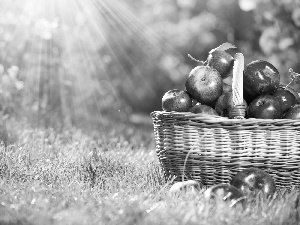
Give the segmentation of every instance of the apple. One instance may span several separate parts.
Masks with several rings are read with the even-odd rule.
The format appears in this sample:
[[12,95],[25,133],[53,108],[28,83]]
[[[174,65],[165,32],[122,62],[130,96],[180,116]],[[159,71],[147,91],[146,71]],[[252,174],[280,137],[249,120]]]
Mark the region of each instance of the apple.
[[242,191],[245,195],[250,196],[254,196],[258,194],[258,193],[262,193],[264,197],[270,197],[275,193],[276,189],[276,185],[272,177],[266,172],[260,169],[256,168],[247,168],[249,169],[245,169],[242,171],[237,173],[232,179],[230,183],[233,186],[237,188]]
[[175,194],[182,192],[186,192],[190,191],[194,192],[196,191],[200,191],[202,186],[201,186],[199,182],[194,180],[186,180],[188,181],[177,182],[171,186],[171,187],[169,191],[170,193]]
[[164,111],[171,111],[184,112],[188,112],[189,110],[192,106],[192,100],[187,92],[183,90],[174,89],[166,92],[162,98],[162,107]]
[[218,71],[208,66],[196,66],[190,73],[185,83],[185,85],[186,89],[190,96],[200,103],[206,105],[214,107],[215,104],[220,95],[222,94],[223,90],[222,83],[222,79]]
[[223,94],[227,92],[233,91],[232,90],[232,85],[230,85],[223,81]]
[[249,104],[248,111],[248,117],[251,118],[270,119],[277,119],[281,118],[282,114],[281,106],[279,101],[275,96],[269,95],[260,95]]
[[296,103],[296,99],[294,95],[289,91],[285,89],[277,89],[273,95],[273,96],[277,98],[280,103],[282,112],[282,114],[284,113],[291,108],[291,106],[295,105]]
[[228,93],[223,93],[218,99],[215,105],[215,109],[218,114],[223,117],[228,117],[229,115],[227,108],[227,101],[225,99],[225,95]]
[[219,115],[215,109],[209,106],[205,105],[203,105],[198,103],[190,109],[190,112],[197,114],[215,115]]
[[300,119],[300,104],[296,104],[290,108],[283,117],[283,119]]
[[256,60],[246,65],[246,66],[243,73],[243,83],[244,97],[248,103],[252,102],[254,99],[260,95],[267,94],[272,94],[272,93],[279,88],[280,75],[277,69],[270,63],[266,61],[260,60]]
[[216,51],[211,52],[208,57],[207,60],[207,65],[211,67],[216,69],[220,74],[222,78],[223,79],[227,78],[232,70],[233,68],[234,59],[230,54],[225,51],[218,50],[214,50]]
[[207,189],[204,193],[204,197],[207,199],[215,200],[220,201],[220,200],[223,201],[228,202],[232,204],[240,203],[244,204],[246,198],[242,191],[235,187],[231,185],[227,184],[216,184],[218,185],[214,185]]
[[[228,91],[228,92],[223,93],[218,99],[215,106],[215,109],[219,115],[225,117],[229,117],[229,110],[234,107],[233,99],[233,95],[232,91]],[[243,104],[247,107],[247,102],[244,100]]]
[[296,103],[299,104],[300,104],[300,93],[296,91],[296,90],[289,86],[285,86],[281,84],[280,85],[278,89],[279,90],[286,90],[293,94],[296,100]]
[[192,99],[192,107],[196,105],[198,102],[194,99]]

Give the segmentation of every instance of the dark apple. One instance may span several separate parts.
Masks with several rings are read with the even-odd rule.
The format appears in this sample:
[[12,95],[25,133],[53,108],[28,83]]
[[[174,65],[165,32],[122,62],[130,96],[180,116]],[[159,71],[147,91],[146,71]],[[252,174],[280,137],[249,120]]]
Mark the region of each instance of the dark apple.
[[284,113],[291,108],[291,106],[295,105],[296,103],[296,99],[294,95],[289,91],[284,89],[277,89],[273,95],[273,96],[277,98],[280,103],[282,112],[282,114]]
[[192,99],[192,107],[196,105],[198,102],[194,99]]
[[267,94],[272,94],[272,93],[279,88],[280,75],[277,69],[270,63],[266,61],[260,60],[256,60],[246,65],[243,75],[243,84],[244,96],[245,100],[249,103],[253,101],[254,99],[260,95]]
[[206,105],[208,105],[214,107],[216,101],[222,93],[223,91],[222,83],[222,79],[218,71],[208,66],[196,66],[190,73],[185,83],[185,85],[186,89],[190,96],[200,103]]
[[218,185],[214,185],[207,189],[204,193],[204,197],[207,199],[211,199],[213,200],[230,202],[232,204],[239,203],[237,202],[244,204],[246,198],[242,191],[235,187],[231,185],[227,184],[216,184]]
[[188,112],[189,110],[192,106],[192,100],[186,91],[175,89],[171,90],[170,90],[165,93],[162,99],[162,107],[164,111],[171,111],[184,112]]
[[245,169],[242,171],[237,173],[232,179],[230,183],[233,187],[234,186],[240,190],[244,193],[244,195],[250,196],[254,196],[261,192],[263,196],[268,197],[272,196],[275,192],[276,191],[276,187],[275,183],[273,179],[269,174],[262,170],[257,168],[247,168],[249,169]]
[[[232,91],[228,91],[228,92],[223,93],[218,99],[215,106],[215,109],[220,116],[227,117],[229,116],[229,110],[233,108],[234,106],[233,99],[233,95]],[[243,104],[247,107],[247,102],[244,100]]]
[[255,99],[251,102],[248,108],[248,117],[251,118],[270,119],[277,119],[281,118],[282,114],[281,112],[282,112],[280,103],[277,98],[271,95],[260,95]]
[[232,85],[230,85],[223,81],[223,94],[227,92],[233,91],[232,90]]
[[295,104],[297,105],[292,106],[286,113],[283,117],[283,119],[300,119],[300,104]]
[[212,52],[211,52],[208,57],[207,60],[207,65],[216,69],[220,74],[223,80],[224,79],[230,74],[230,73],[233,68],[234,59],[230,54],[225,51],[216,50]]
[[227,117],[229,116],[227,108],[227,101],[225,99],[225,95],[227,95],[227,93],[223,93],[218,99],[215,106],[215,109],[218,114],[223,117]]
[[214,108],[210,107],[211,106],[203,105],[198,103],[190,109],[190,112],[197,114],[215,115],[219,115]]
[[296,100],[296,103],[299,104],[300,104],[300,93],[296,91],[296,90],[289,86],[286,87],[286,86],[280,84],[279,88],[277,89],[280,90],[286,90],[293,94]]

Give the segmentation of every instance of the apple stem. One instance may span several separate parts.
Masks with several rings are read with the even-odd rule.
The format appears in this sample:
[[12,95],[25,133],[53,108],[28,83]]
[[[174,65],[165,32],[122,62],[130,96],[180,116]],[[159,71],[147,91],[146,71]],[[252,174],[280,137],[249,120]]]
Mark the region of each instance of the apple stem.
[[284,89],[287,89],[294,80],[293,78],[285,87]]
[[201,65],[205,65],[207,63],[202,61],[201,61],[195,58],[189,54],[188,53],[188,57],[194,61],[195,61],[201,64]]
[[293,82],[295,82],[293,81],[297,78],[295,77],[299,77],[300,75],[300,74],[299,74],[295,72],[294,72],[292,68],[290,68],[289,71],[291,79],[291,81],[286,85],[285,89],[288,88],[289,85]]

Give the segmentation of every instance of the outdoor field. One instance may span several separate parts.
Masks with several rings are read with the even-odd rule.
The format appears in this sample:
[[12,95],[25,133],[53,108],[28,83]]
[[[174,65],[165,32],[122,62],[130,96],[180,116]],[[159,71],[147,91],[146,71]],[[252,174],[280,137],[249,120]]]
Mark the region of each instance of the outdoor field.
[[[262,60],[275,77],[271,97],[265,97],[255,105],[249,99],[253,102],[263,94],[255,96],[244,91],[247,107],[247,118],[300,120],[300,60],[300,3],[296,0],[202,0],[161,0],[157,1],[137,0],[0,0],[0,225],[89,225],[93,224],[114,225],[152,224],[159,225],[217,225],[221,224],[236,225],[300,224],[299,190],[278,189],[269,199],[260,195],[245,198],[244,204],[232,204],[226,200],[206,198],[205,191],[210,187],[200,185],[200,190],[192,189],[170,192],[175,177],[166,177],[157,154],[157,146],[168,140],[158,137],[150,114],[155,111],[177,111],[197,114],[195,106],[211,105],[214,115],[228,117],[229,106],[221,104],[231,98],[225,96],[219,105],[218,100],[225,92],[224,83],[229,82],[228,88],[234,88],[235,80],[232,73],[245,73],[248,64],[256,60]],[[214,91],[198,96],[205,86],[198,88],[192,77],[199,71],[193,69],[198,66],[210,73],[210,80],[214,75],[222,82]],[[222,55],[229,54],[231,68],[223,77],[208,58],[219,50]],[[296,138],[289,140],[284,136],[286,146],[300,148]],[[174,104],[171,97],[184,94],[185,99]],[[265,101],[273,105],[272,112],[260,107]],[[249,86],[260,87],[260,83],[250,82]],[[222,90],[215,99],[211,99],[218,91]],[[293,96],[285,101],[283,96]],[[294,169],[295,160],[289,168]],[[210,98],[204,99],[205,94]]]
[[[127,125],[119,124],[118,130],[90,135],[76,129],[69,129],[58,133],[51,129],[34,129],[27,125],[13,121],[10,132],[14,134],[15,144],[1,147],[1,191],[0,224],[30,224],[34,225],[43,224],[120,224],[128,225],[135,224],[249,224],[297,224],[299,220],[299,208],[297,208],[299,195],[297,191],[275,194],[274,199],[249,201],[245,209],[238,207],[230,208],[228,203],[220,202],[216,204],[207,201],[203,195],[203,191],[172,194],[169,191],[171,184],[165,181],[156,157],[151,138],[152,134],[148,129],[127,131]],[[130,144],[127,134],[135,136]]]

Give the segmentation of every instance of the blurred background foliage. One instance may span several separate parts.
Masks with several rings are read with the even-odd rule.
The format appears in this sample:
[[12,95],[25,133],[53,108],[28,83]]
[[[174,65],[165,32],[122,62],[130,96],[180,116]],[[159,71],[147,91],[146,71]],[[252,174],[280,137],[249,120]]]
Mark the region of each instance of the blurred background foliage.
[[[22,117],[37,125],[47,126],[77,126],[89,128],[104,124],[110,126],[119,121],[142,123],[149,119],[149,112],[161,109],[161,97],[167,90],[175,88],[183,89],[185,80],[190,71],[197,63],[188,58],[188,53],[200,60],[205,60],[210,50],[225,42],[230,42],[238,47],[235,51],[242,52],[247,63],[257,59],[264,59],[272,63],[281,72],[281,84],[287,84],[290,80],[287,69],[291,68],[300,73],[300,2],[296,0],[200,0],[158,0],[154,1],[142,0],[90,0],[80,4],[68,0],[56,1],[42,1],[38,5],[36,1],[22,0],[14,0],[10,1],[0,0],[0,105],[0,110],[5,115]],[[298,85],[292,85],[295,89],[299,90]]]

